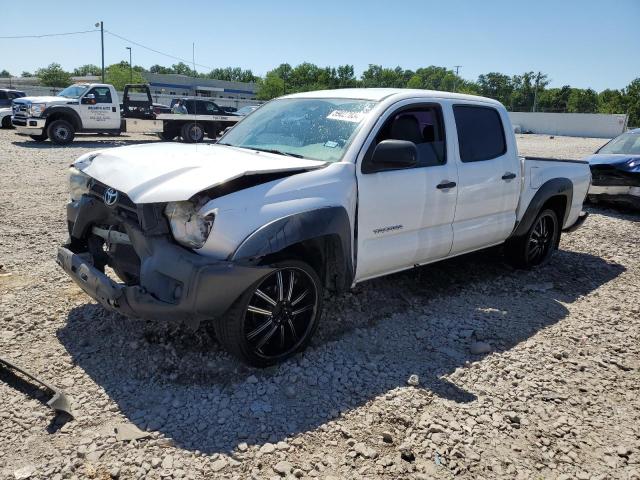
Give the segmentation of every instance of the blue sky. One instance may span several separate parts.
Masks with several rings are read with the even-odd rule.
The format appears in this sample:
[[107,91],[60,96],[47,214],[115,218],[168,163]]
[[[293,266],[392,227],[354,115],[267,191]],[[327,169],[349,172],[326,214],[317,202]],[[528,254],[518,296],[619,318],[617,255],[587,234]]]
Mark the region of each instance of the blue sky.
[[[194,41],[196,63],[212,67],[241,66],[261,75],[281,62],[295,64],[306,61],[322,65],[353,64],[358,74],[372,63],[413,69],[430,65],[447,66],[462,65],[460,73],[464,78],[475,80],[479,74],[496,70],[511,75],[530,70],[548,73],[552,86],[570,85],[598,90],[623,87],[640,75],[639,33],[640,21],[640,0],[531,0],[524,2],[501,0],[358,0],[324,0],[317,2],[298,0],[239,0],[127,1],[113,0],[53,3],[49,0],[32,0],[28,2],[3,2],[0,36],[66,32],[92,29],[96,21],[103,20],[107,30],[160,51],[190,60]],[[87,63],[100,64],[100,43],[99,32],[80,35],[39,39],[0,39],[0,69],[6,68],[14,74],[56,62],[68,69]],[[105,63],[109,64],[128,59],[127,42],[105,33]],[[147,67],[156,63],[169,65],[177,61],[133,45],[133,63]]]

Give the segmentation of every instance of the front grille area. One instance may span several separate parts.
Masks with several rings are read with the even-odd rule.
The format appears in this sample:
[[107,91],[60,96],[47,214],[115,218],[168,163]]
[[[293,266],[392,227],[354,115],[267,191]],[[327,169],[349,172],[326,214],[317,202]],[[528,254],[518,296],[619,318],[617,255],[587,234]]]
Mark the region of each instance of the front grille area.
[[592,185],[597,186],[640,186],[640,174],[633,172],[626,172],[610,165],[591,165]]
[[28,106],[25,104],[16,104],[14,103],[12,109],[13,107],[13,115],[16,117],[28,118]]
[[[139,223],[138,213],[138,209],[128,196],[121,192],[118,192],[118,198],[115,204],[109,207],[114,209],[119,214],[124,214],[125,217]],[[104,195],[106,190],[110,187],[95,180],[93,180],[88,194],[102,202],[104,202]]]

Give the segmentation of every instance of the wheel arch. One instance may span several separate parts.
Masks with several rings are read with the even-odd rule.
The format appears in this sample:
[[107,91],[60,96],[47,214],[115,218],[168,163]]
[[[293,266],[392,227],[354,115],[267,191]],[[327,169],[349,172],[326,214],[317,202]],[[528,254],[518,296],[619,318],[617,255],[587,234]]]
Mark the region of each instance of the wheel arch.
[[45,109],[42,115],[46,118],[46,127],[53,121],[62,119],[67,121],[73,126],[76,131],[82,130],[82,123],[81,119],[79,115],[76,111],[69,107],[63,106],[53,106]]
[[327,288],[338,291],[343,291],[349,288],[353,279],[353,269],[351,249],[351,226],[346,209],[341,206],[321,208],[289,215],[275,220],[259,228],[249,235],[238,247],[229,259],[238,263],[252,265],[264,264],[290,257],[306,261],[314,268]]
[[564,226],[568,218],[571,208],[573,196],[573,184],[571,180],[567,178],[555,178],[543,183],[531,200],[522,218],[513,231],[510,238],[523,236],[530,228],[539,212],[546,208],[551,208],[557,215],[560,231]]

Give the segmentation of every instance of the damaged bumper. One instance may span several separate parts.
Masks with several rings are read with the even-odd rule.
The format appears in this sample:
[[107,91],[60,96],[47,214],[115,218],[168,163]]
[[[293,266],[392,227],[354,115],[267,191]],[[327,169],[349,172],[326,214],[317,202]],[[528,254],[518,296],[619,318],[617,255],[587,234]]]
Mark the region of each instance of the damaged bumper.
[[174,321],[197,324],[201,321],[223,314],[247,287],[271,270],[260,267],[246,267],[223,261],[210,262],[197,255],[184,252],[175,252],[168,244],[144,260],[144,271],[139,285],[130,286],[115,281],[94,266],[90,254],[76,254],[64,245],[58,249],[57,262],[70,277],[90,296],[108,309],[128,316],[153,320]]
[[0,357],[0,366],[16,371],[37,383],[52,393],[53,395],[49,401],[47,401],[47,405],[56,412],[63,412],[72,417],[74,416],[70,400],[62,390],[38,378],[12,362],[4,358]]
[[86,195],[81,201],[69,204],[67,210],[71,242],[58,248],[57,262],[70,277],[90,296],[108,309],[127,316],[197,325],[200,321],[213,318],[226,312],[232,304],[247,288],[272,270],[268,267],[248,265],[205,257],[179,245],[157,224],[160,220],[156,214],[145,213],[143,206],[138,207],[138,221],[127,218],[117,225],[125,230],[110,238],[115,243],[130,245],[139,260],[139,270],[134,281],[125,283],[116,281],[106,274],[96,257],[100,252],[90,251],[87,240],[91,235],[104,237],[105,225],[117,223],[118,211]]

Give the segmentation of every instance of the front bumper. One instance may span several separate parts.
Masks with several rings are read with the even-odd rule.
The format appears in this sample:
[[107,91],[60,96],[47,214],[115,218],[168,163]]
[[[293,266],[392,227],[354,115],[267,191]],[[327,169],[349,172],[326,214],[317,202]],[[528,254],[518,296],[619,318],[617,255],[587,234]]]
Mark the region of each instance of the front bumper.
[[603,186],[591,185],[588,192],[588,196],[594,201],[601,200],[605,202],[618,203],[632,206],[636,208],[640,208],[640,186],[617,186],[613,185],[607,186]]
[[142,226],[149,222],[142,218],[137,226],[132,220],[122,223],[132,246],[140,260],[139,278],[134,286],[115,281],[97,267],[92,254],[85,248],[87,235],[93,226],[102,224],[111,213],[104,204],[86,196],[81,201],[69,204],[67,210],[70,227],[71,242],[58,248],[57,262],[70,277],[89,295],[108,309],[132,317],[197,325],[201,321],[224,314],[238,297],[251,285],[273,270],[269,267],[248,265],[205,257],[176,244],[168,234],[144,232]]
[[27,117],[29,118],[12,116],[12,123],[14,127],[16,127],[17,131],[16,133],[23,135],[41,135],[43,134],[46,122],[46,119],[41,118],[37,118]]

